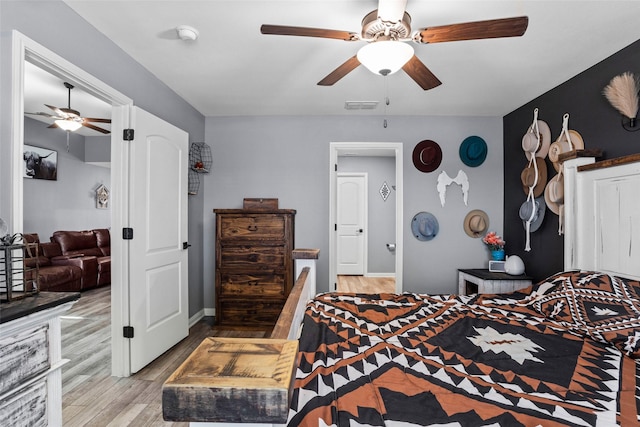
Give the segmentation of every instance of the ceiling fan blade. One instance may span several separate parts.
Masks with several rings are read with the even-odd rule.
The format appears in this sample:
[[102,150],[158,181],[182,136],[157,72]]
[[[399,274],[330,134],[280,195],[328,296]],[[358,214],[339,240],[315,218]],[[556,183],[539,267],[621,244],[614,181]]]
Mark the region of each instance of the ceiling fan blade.
[[105,134],[109,134],[110,132],[110,131],[91,124],[83,121],[82,124],[82,126],[89,128],[102,133]]
[[454,24],[425,28],[418,31],[418,36],[416,40],[421,43],[433,43],[481,39],[522,36],[526,31],[528,24],[528,17],[524,16],[521,17],[509,18]]
[[46,104],[44,104],[45,106],[49,108],[57,114],[57,116],[59,116],[63,118],[67,118],[68,116],[63,110],[58,107],[53,106]]
[[94,118],[82,117],[83,121],[89,122],[104,123],[111,123],[111,121],[110,119],[102,118]]
[[55,122],[50,125],[46,127],[48,128],[59,128],[59,127]]
[[440,85],[441,81],[414,55],[402,68],[413,80],[425,90],[428,90],[436,87]]
[[43,116],[54,119],[62,119],[61,117],[46,113],[42,112],[37,112],[33,113],[29,112],[25,112],[24,114],[33,115],[38,115]]
[[356,33],[346,31],[325,29],[304,27],[287,26],[277,25],[265,25],[260,28],[262,34],[281,35],[301,36],[325,38],[338,39],[340,40],[351,41],[359,40],[359,35]]
[[385,22],[397,23],[402,21],[405,12],[407,0],[379,0],[378,9],[378,18]]
[[356,68],[361,64],[355,55],[349,59],[342,64],[320,81],[316,85],[325,86],[330,86],[334,84],[338,81]]

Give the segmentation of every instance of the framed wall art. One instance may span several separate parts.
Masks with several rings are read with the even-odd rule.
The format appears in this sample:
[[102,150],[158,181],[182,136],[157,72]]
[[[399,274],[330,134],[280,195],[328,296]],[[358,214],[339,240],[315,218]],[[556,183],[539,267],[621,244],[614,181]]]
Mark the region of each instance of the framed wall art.
[[23,175],[25,178],[51,180],[57,180],[57,152],[49,149],[24,144],[23,154],[24,166],[25,166]]

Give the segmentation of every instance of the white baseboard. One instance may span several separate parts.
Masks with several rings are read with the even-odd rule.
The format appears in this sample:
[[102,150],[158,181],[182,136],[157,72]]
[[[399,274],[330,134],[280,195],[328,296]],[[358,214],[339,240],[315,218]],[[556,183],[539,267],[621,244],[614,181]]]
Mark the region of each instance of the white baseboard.
[[388,277],[396,279],[395,278],[395,273],[367,273],[363,276],[368,277]]
[[201,310],[195,314],[191,317],[189,319],[189,328],[190,328],[203,318],[205,315],[205,314],[204,310]]
[[204,316],[211,317],[215,317],[215,308],[204,308]]

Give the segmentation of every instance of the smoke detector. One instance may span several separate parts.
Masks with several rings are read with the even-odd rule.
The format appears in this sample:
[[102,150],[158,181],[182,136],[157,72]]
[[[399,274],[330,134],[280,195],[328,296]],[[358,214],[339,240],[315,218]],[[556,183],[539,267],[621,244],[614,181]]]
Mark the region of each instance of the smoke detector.
[[181,25],[177,27],[176,28],[176,29],[178,36],[181,40],[188,41],[194,41],[198,38],[199,34],[198,30],[190,26],[185,25]]

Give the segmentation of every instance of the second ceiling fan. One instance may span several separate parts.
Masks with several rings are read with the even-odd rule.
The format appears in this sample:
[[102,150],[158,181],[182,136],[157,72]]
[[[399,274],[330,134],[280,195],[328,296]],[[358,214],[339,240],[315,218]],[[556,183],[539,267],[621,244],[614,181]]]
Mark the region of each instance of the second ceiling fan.
[[61,128],[66,131],[73,131],[78,129],[81,127],[85,127],[104,134],[109,134],[110,131],[101,127],[97,126],[91,123],[111,123],[111,120],[106,118],[96,118],[84,117],[80,115],[80,112],[71,108],[71,91],[74,87],[73,85],[67,82],[63,82],[68,91],[68,102],[67,107],[58,107],[45,104],[45,106],[52,110],[54,114],[39,112],[33,113],[25,112],[25,114],[43,116],[54,119],[54,123],[47,127],[52,128]]
[[392,55],[400,55],[398,67],[408,74],[422,89],[427,90],[439,86],[441,82],[413,52],[411,46],[407,42],[412,41],[418,44],[425,44],[445,42],[522,36],[528,27],[528,17],[524,16],[454,24],[422,28],[412,33],[410,16],[405,10],[407,0],[379,0],[378,8],[365,16],[362,22],[362,29],[360,33],[328,29],[277,25],[261,25],[261,34],[301,36],[337,39],[347,41],[365,41],[370,44],[361,48],[357,55],[350,58],[321,80],[318,85],[331,86],[363,63],[373,72],[383,75],[391,74],[398,70],[385,65],[369,64],[369,57],[388,58]]

